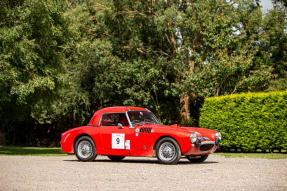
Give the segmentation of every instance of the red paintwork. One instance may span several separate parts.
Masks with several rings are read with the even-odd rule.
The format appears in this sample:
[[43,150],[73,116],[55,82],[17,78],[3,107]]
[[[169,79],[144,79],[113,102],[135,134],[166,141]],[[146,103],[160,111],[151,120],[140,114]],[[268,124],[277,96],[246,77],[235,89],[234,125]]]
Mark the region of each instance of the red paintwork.
[[[197,155],[208,154],[213,153],[217,148],[216,144],[211,150],[205,152],[199,151],[199,148],[191,144],[190,137],[191,133],[194,132],[201,134],[201,136],[206,137],[210,139],[210,141],[215,141],[216,137],[216,131],[207,129],[192,127],[181,127],[177,125],[173,125],[169,126],[163,125],[147,124],[135,125],[133,129],[128,126],[124,126],[121,130],[118,126],[99,126],[100,120],[103,114],[108,113],[114,113],[125,112],[133,110],[150,111],[144,108],[136,107],[110,107],[96,111],[91,120],[87,126],[83,126],[72,129],[62,134],[61,145],[62,150],[67,153],[74,153],[73,146],[75,141],[78,136],[85,134],[89,136],[93,139],[96,146],[96,153],[100,155],[111,155],[134,156],[155,156],[155,150],[154,150],[156,142],[161,138],[167,136],[174,138],[178,143],[181,149],[182,155]],[[130,140],[130,149],[111,149],[112,139],[112,133],[118,133],[125,134],[125,140]],[[139,132],[137,137],[136,134],[136,130],[142,127],[151,127],[153,131],[150,133],[143,133]]]

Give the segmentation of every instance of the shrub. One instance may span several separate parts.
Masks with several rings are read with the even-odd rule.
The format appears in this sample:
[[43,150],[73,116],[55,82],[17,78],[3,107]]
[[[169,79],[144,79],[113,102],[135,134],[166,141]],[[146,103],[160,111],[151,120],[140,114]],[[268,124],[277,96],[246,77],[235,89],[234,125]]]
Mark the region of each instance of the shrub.
[[207,98],[201,110],[200,125],[203,128],[218,130],[222,133],[222,138],[221,147],[223,150],[236,149],[241,149],[244,151],[253,152],[257,150],[257,149],[264,150],[282,149],[287,150],[287,91],[263,93],[249,93],[237,94],[226,96]]

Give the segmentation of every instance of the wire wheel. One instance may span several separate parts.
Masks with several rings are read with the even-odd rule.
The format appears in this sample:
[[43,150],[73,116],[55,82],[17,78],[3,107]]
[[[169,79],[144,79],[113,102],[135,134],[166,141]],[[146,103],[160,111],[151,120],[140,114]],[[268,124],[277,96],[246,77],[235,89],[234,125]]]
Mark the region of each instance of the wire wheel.
[[96,147],[93,140],[90,137],[86,136],[81,136],[76,142],[74,146],[74,151],[77,157],[80,161],[85,161],[83,162],[89,161],[93,161],[96,157],[97,156],[96,151]]
[[156,150],[157,157],[160,162],[164,164],[177,164],[177,163],[180,159],[181,155],[181,151],[179,146],[177,142],[173,139],[168,137],[162,139],[157,143]]
[[78,145],[78,153],[80,157],[84,159],[89,158],[92,154],[92,146],[90,142],[86,140],[81,141]]
[[175,148],[175,146],[170,142],[165,142],[162,144],[161,145],[159,149],[159,158],[163,161],[170,161],[174,159],[176,155]]

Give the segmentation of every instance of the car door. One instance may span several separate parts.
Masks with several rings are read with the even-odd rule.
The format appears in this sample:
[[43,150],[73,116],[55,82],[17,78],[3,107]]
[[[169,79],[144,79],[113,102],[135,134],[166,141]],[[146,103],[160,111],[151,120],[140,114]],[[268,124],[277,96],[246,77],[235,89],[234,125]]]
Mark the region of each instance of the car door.
[[130,155],[130,144],[132,137],[131,129],[129,128],[129,124],[125,113],[104,113],[101,119],[100,130],[100,137],[103,148],[104,153],[102,154],[109,155],[117,155],[126,156]]

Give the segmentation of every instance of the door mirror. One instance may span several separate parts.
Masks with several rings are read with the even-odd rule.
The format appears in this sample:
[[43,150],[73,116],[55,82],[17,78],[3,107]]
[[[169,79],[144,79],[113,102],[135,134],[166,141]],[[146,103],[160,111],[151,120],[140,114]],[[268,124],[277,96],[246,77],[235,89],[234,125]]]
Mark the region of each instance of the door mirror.
[[119,129],[123,129],[124,128],[122,124],[120,123],[118,123],[118,125]]

